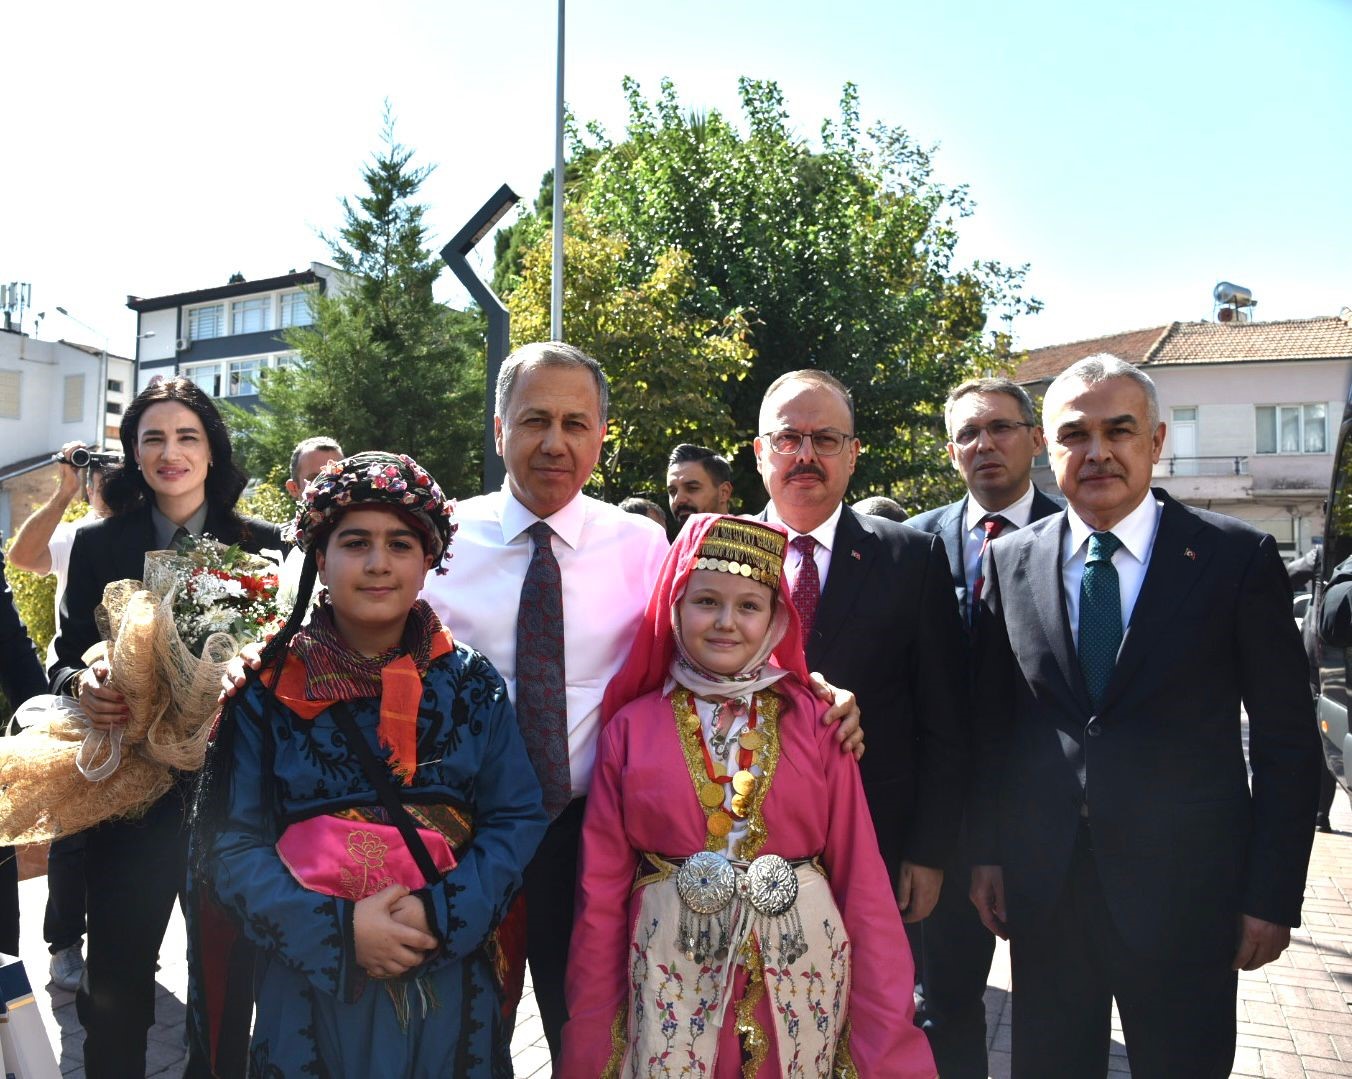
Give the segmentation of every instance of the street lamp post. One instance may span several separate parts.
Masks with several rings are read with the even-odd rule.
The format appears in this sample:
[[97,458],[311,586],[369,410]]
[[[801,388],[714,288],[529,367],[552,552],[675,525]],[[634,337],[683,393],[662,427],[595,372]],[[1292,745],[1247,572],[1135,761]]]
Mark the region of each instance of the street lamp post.
[[498,489],[505,478],[505,466],[496,453],[493,422],[495,409],[494,395],[498,373],[509,349],[509,312],[490,287],[479,278],[467,260],[468,254],[520,199],[505,183],[461,229],[441,251],[441,256],[472,297],[486,313],[488,323],[486,377],[484,452],[484,494]]

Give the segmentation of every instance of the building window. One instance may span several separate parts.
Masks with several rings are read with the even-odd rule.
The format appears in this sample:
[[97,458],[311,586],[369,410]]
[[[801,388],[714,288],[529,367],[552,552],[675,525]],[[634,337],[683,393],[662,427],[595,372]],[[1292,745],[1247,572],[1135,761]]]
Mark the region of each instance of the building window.
[[111,393],[121,393],[123,389],[123,380],[109,379],[107,381],[107,391]]
[[259,298],[235,301],[232,305],[232,334],[263,332],[271,329],[272,297]]
[[301,362],[300,354],[296,352],[289,352],[276,355],[272,358],[274,367],[280,369],[300,366]]
[[67,375],[64,380],[63,423],[81,422],[84,418],[83,413],[85,378],[85,374]]
[[123,410],[123,405],[119,402],[110,401],[106,403],[106,410],[109,415],[121,415]]
[[1255,410],[1256,420],[1256,434],[1255,453],[1260,454],[1327,454],[1327,405],[1322,402],[1300,404],[1257,406]]
[[20,419],[20,397],[21,373],[17,371],[0,371],[0,418],[11,419]]
[[216,304],[192,309],[188,312],[190,340],[200,340],[221,337],[224,333],[224,304]]
[[267,366],[267,357],[255,357],[244,360],[231,361],[229,365],[229,375],[228,396],[252,395],[259,393],[260,376]]
[[218,363],[186,365],[182,368],[182,374],[193,382],[204,392],[212,397],[220,397],[222,393],[222,365]]
[[280,297],[280,328],[296,326],[310,325],[314,321],[310,303],[309,293],[305,291],[283,293]]

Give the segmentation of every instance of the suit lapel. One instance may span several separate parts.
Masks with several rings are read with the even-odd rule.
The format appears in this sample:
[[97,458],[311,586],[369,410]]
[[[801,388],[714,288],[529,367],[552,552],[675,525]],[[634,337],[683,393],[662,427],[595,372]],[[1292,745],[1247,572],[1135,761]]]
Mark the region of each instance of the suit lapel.
[[939,533],[949,559],[951,573],[955,588],[963,598],[963,615],[967,619],[966,602],[966,575],[963,557],[966,539],[964,526],[967,508],[967,497],[949,507],[942,520]]
[[[1067,521],[1063,514],[1059,520],[1039,533],[1028,551],[1027,575],[1041,627],[1049,648],[1062,674],[1068,692],[1081,708],[1088,710],[1091,703],[1080,667],[1066,610],[1061,564],[1062,547]],[[1002,582],[1002,590],[1010,587]]]
[[1035,488],[1031,508],[1030,523],[1052,515],[1061,511],[1063,507],[1059,505],[1039,489]]
[[1203,523],[1162,492],[1154,491],[1152,495],[1164,503],[1148,566],[1102,704],[1106,709],[1130,683],[1152,649],[1169,640],[1166,630],[1174,614],[1185,601],[1213,553],[1212,543]]
[[824,584],[813,630],[804,649],[809,669],[817,669],[819,659],[845,625],[878,551],[879,539],[849,506],[843,506],[835,534],[827,578]]

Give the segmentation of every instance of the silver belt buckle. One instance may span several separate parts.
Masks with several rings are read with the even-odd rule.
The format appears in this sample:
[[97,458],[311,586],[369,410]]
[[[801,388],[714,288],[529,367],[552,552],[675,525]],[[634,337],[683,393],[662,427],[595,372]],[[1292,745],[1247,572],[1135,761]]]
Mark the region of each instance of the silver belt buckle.
[[799,889],[798,877],[787,860],[777,854],[758,856],[750,865],[738,884],[739,889],[759,914],[771,918],[780,917],[795,905]]
[[679,896],[686,907],[694,913],[702,915],[713,915],[725,909],[731,901],[737,885],[737,875],[730,861],[720,852],[702,851],[691,856],[682,864],[676,875],[676,884]]

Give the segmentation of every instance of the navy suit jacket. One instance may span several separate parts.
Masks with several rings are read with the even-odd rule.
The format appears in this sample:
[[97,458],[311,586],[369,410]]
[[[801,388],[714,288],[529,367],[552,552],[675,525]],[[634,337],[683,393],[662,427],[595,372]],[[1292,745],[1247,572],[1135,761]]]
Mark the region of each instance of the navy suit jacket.
[[11,709],[16,708],[30,698],[47,692],[47,684],[32,642],[15,606],[12,593],[4,576],[5,560],[0,553],[0,682]]
[[896,522],[854,512],[843,505],[814,626],[804,645],[808,668],[857,696],[868,747],[860,765],[864,788],[885,862],[894,879],[902,859],[930,867],[943,867],[956,840],[969,768],[969,737],[966,690],[966,643],[949,579],[947,561],[939,541]]
[[[1080,669],[1064,600],[1060,558],[1067,515],[1058,513],[998,539],[988,547],[976,638],[976,775],[971,806],[973,863],[1003,865],[1009,932],[1049,914],[1063,890],[1086,806],[1096,868],[1115,925],[1128,944],[1144,956],[1228,962],[1236,943],[1237,915],[1242,912],[1279,924],[1297,926],[1312,837],[1320,755],[1302,645],[1291,615],[1291,589],[1273,538],[1233,518],[1185,506],[1156,489],[1163,508],[1148,567],[1110,680],[1097,709],[1092,705]],[[1252,794],[1245,764],[1240,704],[1248,714]]]
[[[908,518],[906,525],[938,536],[947,552],[954,588],[964,625],[970,625],[971,616],[964,561],[965,529],[968,495],[958,501]],[[1064,507],[1035,487],[1029,523],[1060,512]]]

